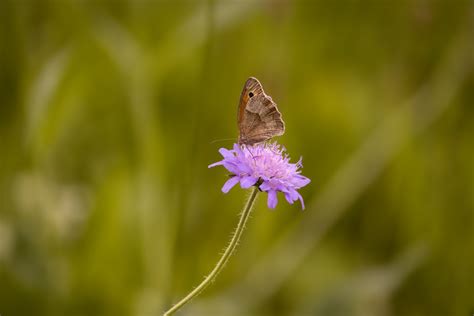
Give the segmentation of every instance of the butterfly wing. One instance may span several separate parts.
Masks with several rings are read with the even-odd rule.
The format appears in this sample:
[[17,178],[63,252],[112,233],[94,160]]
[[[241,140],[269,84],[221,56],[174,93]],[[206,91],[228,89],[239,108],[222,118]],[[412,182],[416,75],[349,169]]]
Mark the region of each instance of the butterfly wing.
[[284,123],[276,105],[271,98],[265,94],[259,81],[254,78],[249,78],[246,83],[242,92],[240,102],[238,116],[238,123],[240,132],[239,143],[244,144],[253,144],[265,141],[275,136],[279,136],[283,134],[285,130]]

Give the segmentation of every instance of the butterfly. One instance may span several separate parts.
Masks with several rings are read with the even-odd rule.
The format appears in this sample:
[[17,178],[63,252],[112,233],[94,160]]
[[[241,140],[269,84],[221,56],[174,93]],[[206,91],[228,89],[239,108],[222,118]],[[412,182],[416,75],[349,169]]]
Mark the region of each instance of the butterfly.
[[251,145],[265,141],[277,136],[283,135],[285,131],[285,126],[280,112],[270,96],[266,95],[260,82],[255,77],[250,77],[246,82],[242,91],[239,104],[238,113],[238,125],[240,133],[238,143],[240,144]]

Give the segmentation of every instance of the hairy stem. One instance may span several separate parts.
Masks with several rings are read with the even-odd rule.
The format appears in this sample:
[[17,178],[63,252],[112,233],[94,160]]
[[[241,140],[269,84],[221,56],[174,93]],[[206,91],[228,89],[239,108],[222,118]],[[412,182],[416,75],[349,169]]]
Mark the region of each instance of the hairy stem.
[[165,312],[163,316],[169,316],[173,314],[191,300],[202,292],[208,285],[212,283],[218,274],[224,267],[227,262],[232,255],[236,248],[238,244],[246,223],[248,219],[259,191],[257,187],[254,187],[250,196],[242,212],[236,229],[229,244],[225,250],[224,253],[214,268],[208,276],[193,290],[185,297],[177,303],[167,311]]

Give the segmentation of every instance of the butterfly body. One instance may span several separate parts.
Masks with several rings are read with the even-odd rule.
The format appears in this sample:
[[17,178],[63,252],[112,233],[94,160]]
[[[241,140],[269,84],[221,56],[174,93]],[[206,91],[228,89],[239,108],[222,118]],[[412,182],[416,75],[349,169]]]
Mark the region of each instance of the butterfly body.
[[246,82],[242,91],[240,99],[238,112],[239,140],[239,144],[251,145],[265,141],[277,136],[283,135],[285,130],[285,126],[280,113],[275,103],[270,96],[266,95],[260,82],[255,78],[251,77]]

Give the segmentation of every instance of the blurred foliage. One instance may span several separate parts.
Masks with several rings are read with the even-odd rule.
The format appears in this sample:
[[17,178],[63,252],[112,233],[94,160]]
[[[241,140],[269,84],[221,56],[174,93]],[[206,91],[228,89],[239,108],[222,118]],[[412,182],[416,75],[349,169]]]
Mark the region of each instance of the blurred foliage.
[[225,196],[219,190],[226,178],[225,170],[207,170],[207,165],[220,159],[216,149],[231,146],[232,141],[212,142],[223,138],[237,138],[236,110],[241,88],[247,77],[256,75],[279,106],[287,125],[287,133],[278,139],[295,159],[304,156],[304,172],[313,182],[301,191],[309,207],[303,212],[281,200],[276,212],[270,212],[261,196],[237,253],[211,288],[184,309],[181,315],[443,315],[471,315],[474,311],[474,132],[473,39],[474,5],[472,1],[254,1],[250,0],[170,1],[1,0],[0,5],[0,200],[0,315],[157,315],[183,296],[210,271],[227,242],[246,194],[237,188]]

